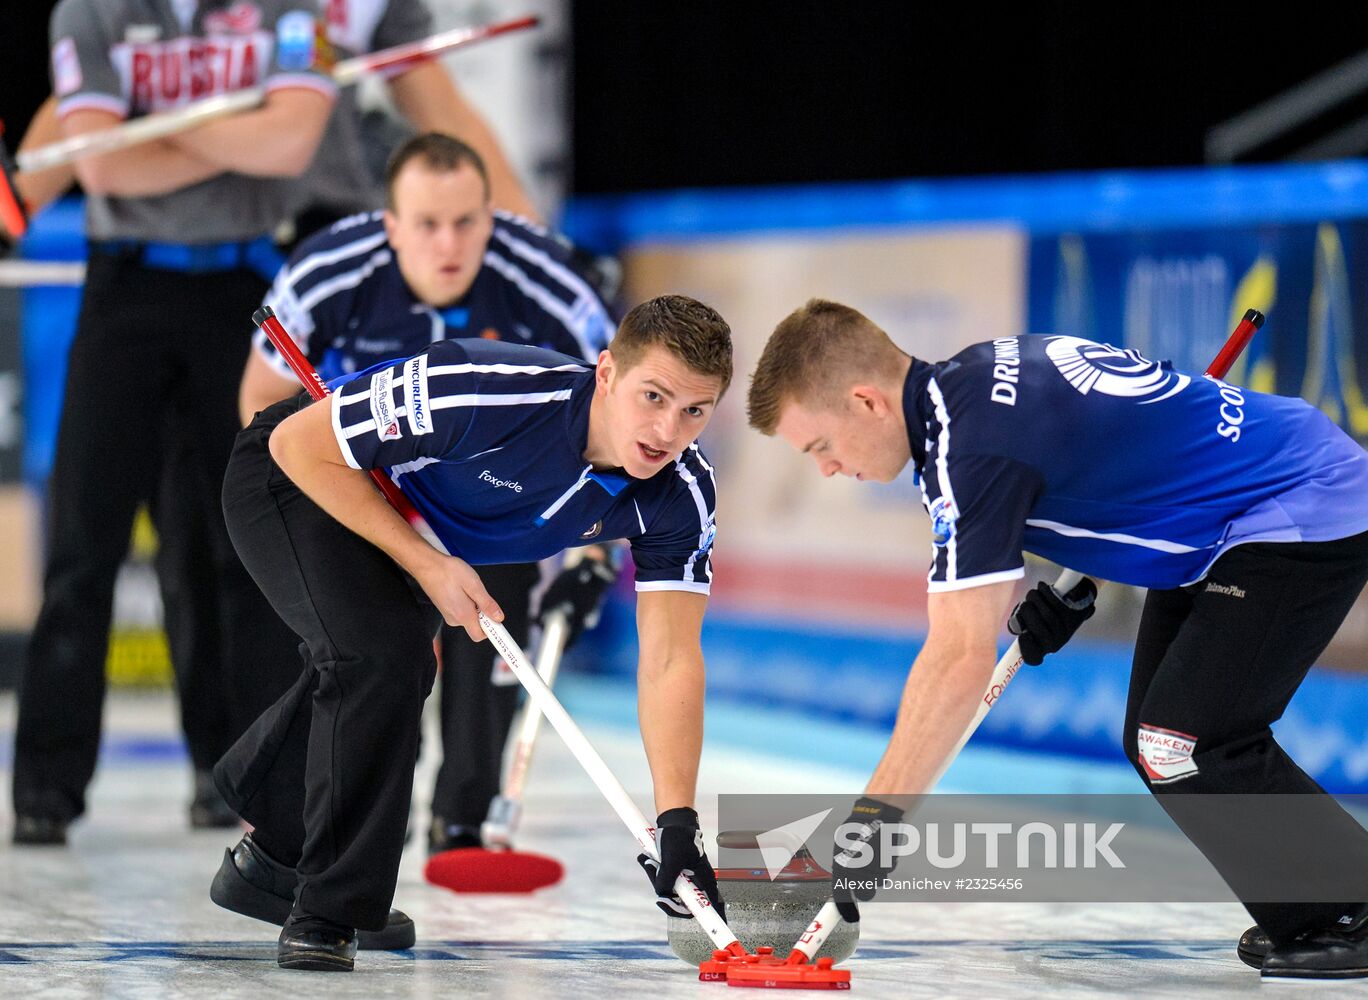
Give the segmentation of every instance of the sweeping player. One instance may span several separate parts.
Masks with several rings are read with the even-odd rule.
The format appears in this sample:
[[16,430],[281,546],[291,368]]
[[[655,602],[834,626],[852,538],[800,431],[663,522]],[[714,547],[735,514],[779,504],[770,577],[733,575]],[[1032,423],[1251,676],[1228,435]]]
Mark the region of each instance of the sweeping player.
[[[265,299],[324,379],[351,374],[383,361],[412,356],[439,339],[479,337],[544,347],[593,363],[614,332],[616,312],[574,263],[570,244],[525,219],[497,210],[483,158],[461,140],[435,133],[415,137],[395,150],[386,169],[386,211],[348,218],[300,245]],[[480,845],[480,827],[499,788],[502,751],[517,703],[518,685],[507,667],[500,672],[492,646],[472,642],[460,628],[441,631],[443,756],[432,799],[433,822],[428,837],[429,852]],[[553,580],[544,606],[569,609],[573,633],[592,617],[615,574],[607,549],[588,543],[584,562]],[[297,393],[300,385],[263,333],[258,335],[243,377],[240,406],[244,422],[275,401]],[[531,594],[540,577],[536,563],[486,566],[480,579],[507,616],[505,623],[516,642],[527,643]]]
[[[335,87],[314,65],[315,18],[292,3],[270,0],[235,9],[252,15],[239,23],[222,4],[173,3],[168,0],[61,0],[51,18],[53,88],[63,133],[71,137],[199,97],[263,84],[268,94],[260,109],[161,140],[79,161],[75,169],[87,193],[88,272],[68,372],[49,496],[47,560],[42,601],[21,677],[14,763],[15,842],[64,843],[67,825],[82,812],[98,749],[105,657],[115,576],[126,549],[135,507],[155,490],[166,428],[172,428],[211,482],[221,478],[235,431],[236,376],[251,339],[241,320],[259,300],[278,261],[267,235],[279,219],[281,179],[305,169],[324,129]],[[253,629],[222,627],[220,657],[261,677],[297,668],[288,631],[271,612],[232,552],[217,504],[201,490],[187,517],[200,566],[210,567],[224,621],[254,621]],[[232,739],[227,732],[209,760]]]
[[[580,543],[585,535],[630,539],[636,570],[641,730],[654,782],[661,863],[652,883],[663,897],[686,868],[720,906],[693,805],[702,731],[703,665],[699,632],[710,586],[715,494],[712,471],[696,444],[731,376],[731,333],[718,313],[688,297],[666,295],[630,311],[595,367],[549,350],[488,340],[446,340],[405,361],[378,366],[336,386],[332,397],[309,406],[304,395],[270,406],[239,436],[225,481],[224,508],[234,543],[267,597],[304,642],[310,666],[296,685],[257,721],[215,768],[215,780],[228,802],[253,826],[255,844],[279,866],[296,869],[298,882],[235,886],[241,906],[294,900],[278,946],[282,967],[350,970],[356,949],[355,930],[383,927],[395,887],[408,812],[420,710],[436,671],[431,640],[442,619],[482,639],[476,611],[504,618],[471,565],[538,560]],[[438,553],[389,507],[362,470],[385,468],[454,556]]]
[[[1009,337],[971,347],[945,362],[929,363],[905,355],[866,317],[844,305],[814,299],[780,323],[765,348],[749,388],[750,423],[812,457],[822,472],[887,483],[913,462],[932,521],[934,548],[928,586],[929,635],[909,674],[888,748],[849,820],[874,830],[903,816],[890,797],[926,792],[972,718],[994,668],[998,624],[1007,617],[1026,550],[1098,577],[1150,588],[1137,639],[1123,740],[1128,757],[1171,816],[1218,870],[1258,922],[1241,943],[1242,956],[1268,977],[1368,976],[1368,906],[1357,903],[1262,902],[1247,890],[1266,871],[1307,871],[1308,861],[1323,857],[1340,872],[1368,867],[1368,834],[1286,755],[1269,729],[1368,581],[1368,455],[1318,411],[1300,400],[1269,396],[1176,371],[1130,352],[1068,336]],[[1059,648],[1091,611],[1085,591],[1059,597],[1042,584],[1012,616],[1032,662]],[[1303,826],[1297,839],[1272,836],[1244,811],[1212,811],[1196,793],[1298,793]],[[835,866],[837,879],[876,880],[888,872],[876,862],[861,870]],[[835,895],[846,920],[859,917],[850,891]]]

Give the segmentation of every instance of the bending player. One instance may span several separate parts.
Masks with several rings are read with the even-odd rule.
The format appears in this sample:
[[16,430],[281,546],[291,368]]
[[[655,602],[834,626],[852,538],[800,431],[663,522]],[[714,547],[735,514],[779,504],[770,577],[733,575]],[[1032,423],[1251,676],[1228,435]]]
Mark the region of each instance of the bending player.
[[[494,209],[486,166],[474,149],[452,137],[431,133],[410,139],[393,152],[386,171],[386,211],[348,218],[303,243],[280,272],[266,300],[324,379],[347,375],[385,361],[412,356],[440,339],[480,337],[544,347],[593,363],[612,335],[617,313],[573,263],[569,244],[522,218]],[[517,681],[506,668],[499,672],[493,648],[472,642],[460,628],[441,629],[443,758],[433,793],[429,852],[480,845],[480,826],[499,788],[502,752],[518,699]],[[573,633],[583,628],[616,575],[606,548],[596,544],[586,546],[585,562],[554,580],[546,604],[570,608]],[[260,410],[299,391],[298,382],[262,332],[257,338],[243,376],[239,405],[244,423]],[[532,592],[540,578],[537,563],[488,566],[480,577],[507,617],[506,626],[519,644],[527,644]]]
[[[716,311],[681,295],[642,303],[627,315],[595,368],[568,356],[532,347],[481,340],[441,341],[409,360],[385,364],[341,382],[332,396],[311,406],[303,395],[270,406],[239,436],[225,481],[224,507],[233,543],[270,602],[304,641],[310,665],[298,682],[252,726],[214,769],[218,789],[254,830],[253,839],[280,877],[272,882],[214,881],[217,902],[253,915],[294,903],[280,937],[279,963],[292,969],[351,969],[358,928],[379,931],[389,919],[408,813],[421,707],[436,673],[431,640],[443,619],[482,640],[476,611],[505,618],[471,565],[538,560],[578,544],[586,533],[630,540],[637,573],[639,718],[654,783],[661,864],[652,884],[663,898],[686,868],[720,907],[693,806],[702,732],[703,664],[699,635],[710,584],[715,492],[711,468],[695,443],[731,379],[731,332]],[[456,558],[438,553],[386,504],[362,470],[386,468]]]
[[[1206,855],[1259,923],[1241,941],[1241,956],[1268,976],[1340,977],[1368,975],[1368,905],[1260,902],[1244,890],[1266,871],[1305,871],[1307,857],[1332,859],[1340,871],[1368,867],[1368,834],[1286,755],[1269,729],[1368,581],[1368,455],[1318,411],[1300,400],[1264,395],[1148,362],[1139,355],[1072,337],[1025,336],[972,346],[944,363],[909,358],[870,320],[847,306],[814,299],[780,323],[767,344],[749,387],[749,422],[813,458],[822,473],[888,483],[913,462],[933,524],[927,639],[909,674],[888,748],[850,818],[873,829],[903,816],[893,797],[926,792],[971,720],[994,668],[998,626],[1007,616],[1026,550],[1098,577],[1150,588],[1137,640],[1123,741],[1129,759],[1187,836]],[[1297,841],[1273,837],[1234,812],[1213,819],[1192,793],[1300,793],[1307,826]],[[1059,649],[1092,609],[1070,606],[1043,587],[1029,594],[1015,616],[1036,658]],[[1149,752],[1147,734],[1180,733],[1186,750],[1160,758]],[[843,918],[859,919],[856,901],[837,892]],[[836,877],[885,875],[868,869]]]

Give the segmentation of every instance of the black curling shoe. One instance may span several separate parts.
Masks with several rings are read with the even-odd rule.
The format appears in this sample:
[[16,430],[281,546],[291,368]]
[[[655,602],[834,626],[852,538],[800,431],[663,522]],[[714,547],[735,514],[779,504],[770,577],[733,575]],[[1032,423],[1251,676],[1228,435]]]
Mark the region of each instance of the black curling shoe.
[[281,968],[311,971],[353,971],[358,944],[355,930],[295,909],[289,916],[279,937],[278,964]]
[[1261,967],[1261,975],[1265,978],[1321,979],[1368,978],[1368,909],[1346,924],[1304,934],[1288,944],[1273,948],[1268,953]]
[[[290,916],[298,877],[295,869],[274,860],[255,843],[250,832],[231,850],[226,850],[224,859],[211,884],[210,897],[217,905],[237,913],[278,925],[284,925]],[[413,947],[417,933],[412,920],[401,911],[391,908],[386,927],[379,931],[359,931],[355,935],[360,950],[401,950]]]
[[67,820],[44,816],[35,816],[19,814],[15,818],[15,824],[13,834],[13,842],[20,845],[41,846],[65,846],[67,842],[67,831],[69,824]]
[[1265,958],[1272,948],[1271,941],[1265,932],[1256,924],[1244,932],[1239,940],[1237,947],[1237,953],[1241,961],[1255,969],[1261,969]]

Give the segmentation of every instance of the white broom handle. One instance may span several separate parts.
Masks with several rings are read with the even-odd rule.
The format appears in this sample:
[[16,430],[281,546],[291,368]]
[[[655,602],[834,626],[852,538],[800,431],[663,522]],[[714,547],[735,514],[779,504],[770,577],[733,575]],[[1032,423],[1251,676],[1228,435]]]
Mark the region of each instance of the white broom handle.
[[[1003,692],[1019,671],[1023,663],[1018,640],[1014,640],[996,665],[986,690],[978,705],[974,716],[957,742],[927,786],[926,791],[932,791],[958,756]],[[796,953],[804,955],[806,961],[812,961],[840,919],[835,900],[828,900],[795,945],[791,957]],[[1059,595],[1067,594],[1084,579],[1083,574],[1066,568],[1052,586]]]
[[[265,101],[265,88],[255,87],[203,99],[179,108],[147,115],[115,126],[86,133],[17,154],[15,161],[20,172],[38,171],[68,164],[83,157],[109,152],[172,135],[229,115],[251,110]],[[331,78],[340,86],[351,85],[364,75],[428,59],[437,54],[500,35],[536,25],[537,17],[525,17],[492,25],[449,30],[418,41],[388,48],[342,61],[332,69]]]
[[[643,853],[658,861],[653,828],[623,787],[502,625],[480,612],[479,621],[485,633],[527,691],[532,702],[548,720],[633,836]],[[679,876],[673,888],[717,948],[731,950],[738,940],[711,904],[706,894],[685,876]]]
[[[504,798],[517,802],[521,801],[532,756],[543,715],[529,698],[522,711],[503,793]],[[553,613],[547,617],[543,624],[541,639],[535,664],[538,673],[549,688],[553,686],[560,662],[570,631],[568,619],[564,613]],[[581,547],[567,551],[561,565],[561,571],[572,568],[585,558],[585,549]]]

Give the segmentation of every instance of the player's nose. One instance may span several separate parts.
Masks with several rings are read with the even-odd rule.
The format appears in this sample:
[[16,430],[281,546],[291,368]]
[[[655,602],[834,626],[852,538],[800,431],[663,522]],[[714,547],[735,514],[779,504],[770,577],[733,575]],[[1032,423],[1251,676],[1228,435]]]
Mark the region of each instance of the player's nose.
[[659,435],[659,443],[666,444],[673,443],[680,430],[680,424],[677,414],[671,413],[663,413],[658,416],[654,429],[655,433]]

